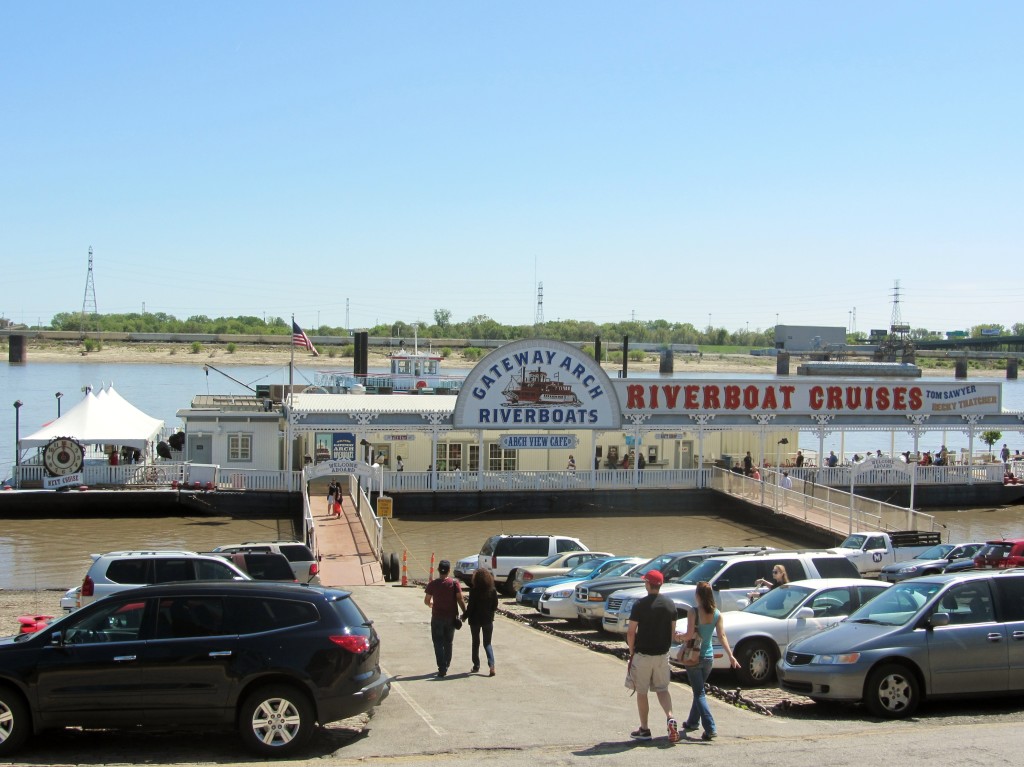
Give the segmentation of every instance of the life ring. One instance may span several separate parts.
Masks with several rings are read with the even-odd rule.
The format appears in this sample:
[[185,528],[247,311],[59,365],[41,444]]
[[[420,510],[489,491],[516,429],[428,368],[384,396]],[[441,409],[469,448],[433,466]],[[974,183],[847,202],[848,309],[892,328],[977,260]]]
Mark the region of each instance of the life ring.
[[415,388],[420,389],[426,388],[427,387],[427,383],[426,382],[422,380],[418,380],[415,385]]

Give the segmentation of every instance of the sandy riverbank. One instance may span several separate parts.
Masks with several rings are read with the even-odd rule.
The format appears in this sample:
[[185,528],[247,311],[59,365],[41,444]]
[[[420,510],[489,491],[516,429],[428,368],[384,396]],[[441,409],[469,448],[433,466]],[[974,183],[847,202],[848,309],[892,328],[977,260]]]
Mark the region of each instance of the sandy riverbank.
[[[85,353],[79,343],[44,342],[28,343],[28,363],[69,362],[96,364],[194,364],[198,361],[220,366],[283,366],[288,364],[291,354],[290,347],[236,344],[231,352],[226,345],[202,345],[197,351],[187,344],[116,343],[105,344],[101,349]],[[701,355],[675,355],[674,372],[716,373],[775,374],[777,360],[772,357],[757,357],[747,354],[727,354],[710,353]],[[331,369],[352,370],[352,357],[331,356],[328,348],[317,358],[300,348],[295,354],[296,367],[312,369]],[[652,353],[643,362],[629,361],[630,373],[658,372],[660,359]],[[456,351],[442,363],[442,369],[465,369],[473,367],[475,360],[466,360]],[[375,369],[388,368],[388,361],[385,353],[370,351],[369,366]],[[925,376],[953,376],[950,367],[925,367],[929,360],[921,360]],[[603,367],[614,375],[620,368],[619,363],[604,363]],[[790,369],[794,373],[801,360],[793,358]]]

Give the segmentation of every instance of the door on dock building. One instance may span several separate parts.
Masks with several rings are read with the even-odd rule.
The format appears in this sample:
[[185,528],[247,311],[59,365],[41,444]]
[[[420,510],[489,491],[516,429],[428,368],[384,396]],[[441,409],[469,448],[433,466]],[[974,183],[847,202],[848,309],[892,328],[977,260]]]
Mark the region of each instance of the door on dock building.
[[694,446],[692,440],[674,440],[674,445],[673,468],[680,469],[689,469],[694,468]]
[[187,443],[188,447],[187,454],[187,460],[197,463],[205,463],[210,464],[214,463],[212,444],[213,438],[212,434],[201,433],[199,434],[189,434]]

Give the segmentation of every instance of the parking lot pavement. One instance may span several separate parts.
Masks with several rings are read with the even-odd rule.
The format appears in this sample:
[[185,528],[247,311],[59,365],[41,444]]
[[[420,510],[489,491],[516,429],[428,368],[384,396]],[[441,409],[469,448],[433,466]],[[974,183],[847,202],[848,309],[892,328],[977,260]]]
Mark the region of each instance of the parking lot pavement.
[[[429,609],[424,605],[421,587],[390,586],[354,588],[357,601],[373,621],[382,638],[382,667],[395,679],[391,695],[375,712],[364,737],[346,746],[339,754],[351,759],[482,749],[562,748],[572,752],[631,743],[628,733],[637,726],[636,700],[623,685],[627,665],[619,658],[599,653],[500,616],[496,619],[493,644],[496,657],[497,677],[471,674],[469,626],[456,633],[453,663],[446,680],[434,679],[435,665],[429,633]],[[720,735],[717,745],[732,735],[746,737],[783,737],[815,732],[815,724],[773,719],[710,700]],[[692,695],[688,687],[674,682],[672,689],[675,716],[682,721],[689,709]],[[664,734],[661,710],[652,694],[651,727],[656,737]]]

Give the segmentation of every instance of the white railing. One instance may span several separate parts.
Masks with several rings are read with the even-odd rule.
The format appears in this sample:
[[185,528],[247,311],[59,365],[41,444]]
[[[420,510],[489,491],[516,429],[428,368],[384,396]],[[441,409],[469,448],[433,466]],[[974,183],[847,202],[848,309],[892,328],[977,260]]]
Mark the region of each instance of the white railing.
[[[971,484],[979,482],[1002,482],[1005,466],[1001,463],[987,463],[986,464],[939,466],[916,466],[915,484]],[[826,467],[820,468],[786,468],[794,482],[801,480],[820,485],[835,487],[849,487],[851,466],[838,466],[833,468]],[[910,475],[901,471],[880,469],[861,472],[856,478],[855,485],[909,485],[911,481]]]
[[912,530],[932,531],[940,529],[934,516],[861,496],[831,487],[800,481],[790,490],[784,489],[776,484],[777,475],[772,471],[764,481],[754,480],[743,475],[715,468],[711,483],[712,488],[766,507],[777,513],[795,518],[838,535],[845,535],[852,531],[879,531]]
[[635,472],[631,470],[525,471],[491,472],[432,472],[388,472],[384,477],[385,492],[429,492],[433,490],[447,492],[504,491],[532,491],[612,489],[683,489],[703,486],[701,470],[695,469],[647,469]]
[[377,560],[383,564],[383,524],[376,512],[364,488],[355,476],[349,476],[347,493],[353,500],[356,508],[356,512],[367,539],[370,543]]
[[293,472],[274,470],[227,469],[221,468],[218,473],[217,489],[231,490],[283,491],[289,489],[289,475],[291,475],[291,487],[299,488],[302,474],[300,471]]

